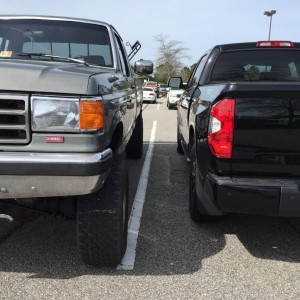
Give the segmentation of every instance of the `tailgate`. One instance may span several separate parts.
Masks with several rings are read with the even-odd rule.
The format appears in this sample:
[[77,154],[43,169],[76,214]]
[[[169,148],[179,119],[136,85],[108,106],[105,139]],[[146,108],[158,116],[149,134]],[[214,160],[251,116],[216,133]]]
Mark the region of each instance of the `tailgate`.
[[300,177],[300,85],[296,84],[272,83],[268,84],[240,85],[237,88],[236,106],[234,124],[234,135],[231,170],[233,175],[261,176],[288,177]]

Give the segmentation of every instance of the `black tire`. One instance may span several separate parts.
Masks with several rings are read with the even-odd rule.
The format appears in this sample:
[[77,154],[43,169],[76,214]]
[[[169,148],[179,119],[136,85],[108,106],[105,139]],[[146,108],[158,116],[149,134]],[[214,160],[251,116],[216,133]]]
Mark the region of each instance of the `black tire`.
[[141,112],[136,121],[136,125],[133,131],[133,133],[125,149],[127,157],[133,159],[138,159],[142,157],[143,153],[143,120]]
[[190,155],[190,164],[189,185],[189,213],[192,220],[197,223],[201,222],[203,216],[200,212],[197,206],[196,184],[196,153],[195,144],[191,146]]
[[77,218],[76,222],[77,230],[77,236],[79,251],[82,259],[85,264],[96,266],[115,266],[119,264],[125,252],[127,243],[128,215],[128,178],[126,162],[123,154],[114,156],[111,172],[104,185],[98,192],[89,195],[78,197],[77,206]]
[[192,220],[197,223],[205,223],[214,222],[218,220],[219,220],[219,216],[210,215],[201,211],[199,211],[199,209],[197,205],[197,200],[198,202],[196,191],[196,163],[197,165],[196,158],[196,149],[195,144],[194,144],[190,146],[190,165],[189,186],[189,213]]
[[177,151],[179,154],[183,154],[184,153],[183,150],[182,145],[180,140],[179,129],[177,124]]

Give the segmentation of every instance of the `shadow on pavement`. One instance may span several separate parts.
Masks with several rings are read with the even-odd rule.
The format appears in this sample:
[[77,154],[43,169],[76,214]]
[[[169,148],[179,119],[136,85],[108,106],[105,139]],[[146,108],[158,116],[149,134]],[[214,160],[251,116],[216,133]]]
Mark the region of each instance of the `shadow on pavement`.
[[[285,219],[240,215],[227,215],[212,223],[196,224],[191,221],[188,214],[188,167],[183,156],[177,154],[175,144],[155,144],[142,222],[139,234],[137,254],[135,267],[133,271],[119,271],[115,269],[97,269],[83,265],[78,254],[76,241],[75,222],[52,217],[42,217],[33,222],[25,224],[0,244],[0,272],[15,272],[26,273],[28,278],[48,278],[63,279],[77,277],[84,275],[153,275],[188,274],[201,270],[204,260],[221,252],[226,246],[226,235],[235,235],[251,255],[258,258],[300,263],[299,237],[300,219],[289,221]],[[130,168],[129,173],[131,183],[130,196],[133,200],[143,162],[144,161],[129,161]],[[12,221],[5,218],[0,218],[1,234],[4,230],[4,225],[8,228],[13,225]]]
[[135,274],[152,275],[185,274],[199,271],[204,260],[217,254],[226,248],[226,235],[234,235],[251,256],[258,258],[296,263],[300,262],[300,251],[299,247],[300,237],[300,219],[291,220],[271,217],[228,214],[213,222],[198,224],[192,222],[188,213],[188,183],[189,179],[188,166],[183,156],[176,153],[176,145],[155,145],[155,149],[151,167],[151,176],[149,182],[142,224],[139,239]]
[[238,215],[229,215],[224,218],[223,224],[225,229],[224,234],[235,234],[240,241],[250,254],[257,258],[295,263],[300,263],[300,219],[281,218],[260,216]]

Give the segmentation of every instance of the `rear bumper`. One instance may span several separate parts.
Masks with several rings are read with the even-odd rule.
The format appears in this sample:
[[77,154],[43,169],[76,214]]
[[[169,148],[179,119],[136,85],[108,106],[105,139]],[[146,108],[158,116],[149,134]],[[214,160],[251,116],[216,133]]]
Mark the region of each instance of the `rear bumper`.
[[300,194],[298,184],[296,180],[282,179],[254,178],[240,178],[222,177],[209,173],[205,180],[204,188],[205,200],[211,204],[214,204],[216,211],[223,212],[229,212],[262,215],[288,217],[300,217]]
[[168,102],[170,107],[177,107],[178,102],[179,98],[176,97],[176,98],[169,97]]
[[142,99],[144,100],[142,101],[149,102],[153,102],[153,103],[157,101],[157,98],[155,97],[153,98],[147,97]]
[[0,154],[0,199],[64,196],[82,195],[91,193],[101,188],[109,172],[112,162],[112,153],[111,148],[99,153],[6,153],[4,152]]
[[175,97],[177,98],[169,97],[168,101],[169,101],[170,104],[173,104],[177,105],[179,98]]

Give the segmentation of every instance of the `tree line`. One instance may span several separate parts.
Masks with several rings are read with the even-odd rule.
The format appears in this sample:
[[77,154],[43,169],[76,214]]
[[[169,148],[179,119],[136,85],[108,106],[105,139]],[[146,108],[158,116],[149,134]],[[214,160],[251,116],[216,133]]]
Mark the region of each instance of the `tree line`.
[[167,83],[168,79],[172,76],[182,76],[183,82],[187,82],[196,64],[194,63],[189,67],[184,65],[182,62],[183,59],[192,59],[186,53],[188,48],[184,47],[181,41],[175,40],[169,40],[169,37],[162,34],[154,36],[154,40],[158,43],[157,53],[156,66],[153,76],[150,76],[149,79],[155,81],[163,83]]

